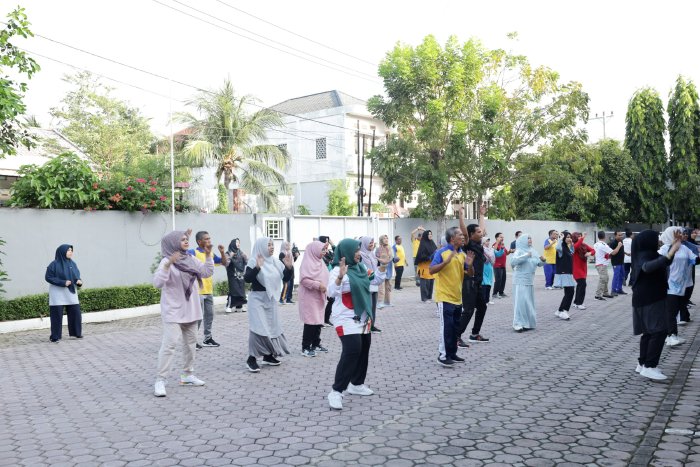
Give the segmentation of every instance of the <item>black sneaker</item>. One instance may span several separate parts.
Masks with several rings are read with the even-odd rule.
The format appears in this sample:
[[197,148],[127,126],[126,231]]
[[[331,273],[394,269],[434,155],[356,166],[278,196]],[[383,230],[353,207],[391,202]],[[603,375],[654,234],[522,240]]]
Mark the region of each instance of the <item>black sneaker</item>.
[[382,333],[382,330],[376,327],[372,327],[371,329],[371,333]]
[[288,300],[284,303],[289,304],[294,304],[295,302],[291,300]]
[[205,347],[218,347],[220,346],[214,339],[210,337],[211,338],[205,339],[202,343],[202,345]]
[[500,293],[498,296],[501,298],[506,298],[509,296],[503,293]]
[[479,334],[475,335],[470,335],[469,340],[469,342],[480,343],[487,343],[491,340],[489,338],[485,338]]
[[315,346],[311,349],[314,350],[316,352],[320,352],[327,353],[328,351],[328,349],[320,345],[316,346]]
[[616,293],[619,293],[617,294],[623,295],[627,295],[628,293],[624,291],[620,291]]
[[451,359],[447,358],[443,360],[438,357],[437,362],[444,367],[452,368],[454,365],[454,361]]
[[606,299],[601,296],[595,296],[594,299],[597,300],[602,301],[606,301]]
[[459,348],[468,348],[470,347],[469,344],[465,343],[460,337],[457,342],[458,349]]
[[256,358],[250,355],[246,363],[246,366],[250,372],[258,372],[260,371],[260,367],[257,363]]
[[199,350],[203,348],[201,344],[197,343],[196,344],[196,350]]
[[604,293],[602,297],[607,298],[614,298],[615,296],[616,295],[605,294]]
[[262,365],[277,366],[278,366],[282,363],[280,361],[276,359],[271,355],[267,355],[263,357]]
[[452,357],[453,362],[458,363],[464,363],[466,361],[465,359],[458,356],[454,356],[456,357]]

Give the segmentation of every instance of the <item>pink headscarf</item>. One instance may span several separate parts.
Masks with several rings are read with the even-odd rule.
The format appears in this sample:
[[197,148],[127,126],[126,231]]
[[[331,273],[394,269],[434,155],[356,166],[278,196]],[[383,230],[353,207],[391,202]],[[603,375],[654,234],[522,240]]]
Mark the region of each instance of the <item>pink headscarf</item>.
[[329,277],[329,272],[323,260],[321,253],[325,245],[326,244],[319,241],[314,241],[306,246],[305,253],[300,266],[300,280],[307,278],[317,281],[325,285],[327,285]]

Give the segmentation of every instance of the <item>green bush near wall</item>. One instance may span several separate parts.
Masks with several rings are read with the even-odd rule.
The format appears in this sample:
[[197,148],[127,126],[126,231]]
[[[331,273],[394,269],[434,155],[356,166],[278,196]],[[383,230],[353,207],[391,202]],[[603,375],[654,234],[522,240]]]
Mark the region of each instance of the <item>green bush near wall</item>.
[[[82,312],[93,312],[136,307],[160,303],[160,291],[148,283],[142,285],[88,289],[81,290],[78,294]],[[0,321],[5,321],[45,317],[49,315],[48,294],[31,295],[0,302]],[[228,283],[224,281],[215,283],[215,295],[228,295]]]

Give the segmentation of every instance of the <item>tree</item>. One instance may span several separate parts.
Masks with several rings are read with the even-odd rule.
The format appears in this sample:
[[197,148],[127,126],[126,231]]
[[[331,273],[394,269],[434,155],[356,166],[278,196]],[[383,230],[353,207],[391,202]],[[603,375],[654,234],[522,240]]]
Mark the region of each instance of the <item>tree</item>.
[[0,158],[16,153],[16,147],[21,144],[28,148],[33,147],[34,143],[32,137],[18,118],[27,110],[22,98],[27,89],[27,83],[12,78],[11,73],[15,76],[24,76],[29,79],[40,70],[39,64],[26,53],[14,45],[11,41],[17,36],[25,38],[34,36],[29,28],[30,24],[23,8],[18,8],[7,15],[7,24],[0,32]]
[[636,182],[641,176],[639,169],[629,153],[620,141],[610,139],[606,139],[589,146],[599,155],[600,169],[595,171],[598,188],[597,202],[592,208],[594,219],[599,225],[612,227],[616,226],[621,227],[626,223],[633,221],[636,214],[637,205],[634,197],[630,195]]
[[348,196],[346,184],[343,180],[333,180],[329,182],[330,188],[327,194],[328,202],[327,214],[333,216],[349,216],[353,215],[354,209],[355,207]]
[[694,84],[680,76],[677,79],[675,88],[672,92],[668,104],[668,125],[670,144],[670,158],[668,168],[668,177],[673,187],[667,200],[668,205],[674,220],[689,221],[697,219],[700,214],[700,203],[697,199],[698,189],[700,185],[700,106],[698,102],[698,94]]
[[113,89],[104,85],[88,72],[81,72],[74,75],[66,75],[63,80],[76,87],[61,100],[61,107],[51,109],[50,114],[59,120],[62,133],[81,148],[100,169],[106,173],[110,173],[120,165],[129,165],[142,156],[149,153],[149,149],[154,138],[147,119],[141,115],[139,110],[110,95]]
[[226,80],[222,88],[214,92],[201,92],[187,103],[200,114],[201,118],[189,113],[181,113],[176,116],[178,120],[189,125],[194,133],[185,146],[184,153],[200,166],[216,166],[216,179],[218,183],[223,177],[224,186],[228,188],[230,184],[235,182],[246,192],[259,195],[269,208],[276,207],[278,200],[276,187],[286,190],[285,176],[279,171],[285,169],[289,162],[288,152],[275,145],[261,144],[266,139],[266,130],[281,125],[280,115],[273,111],[264,109],[249,114],[246,108],[258,101],[250,95],[237,97],[230,81]]
[[576,124],[588,116],[588,98],[578,83],[560,83],[558,74],[546,67],[533,68],[525,57],[510,54],[502,50],[487,50],[475,39],[460,45],[452,36],[442,48],[432,36],[428,36],[416,47],[398,44],[380,64],[379,75],[383,78],[386,97],[376,96],[370,99],[368,106],[374,116],[397,128],[397,133],[388,138],[386,144],[373,152],[371,156],[376,173],[384,179],[387,188],[382,197],[385,203],[397,198],[408,198],[416,189],[424,195],[426,212],[433,218],[442,218],[449,202],[453,199],[481,201],[486,192],[509,182],[516,158],[526,150],[556,137],[577,135]]
[[666,179],[666,156],[664,138],[665,125],[663,105],[658,93],[650,88],[645,88],[636,92],[629,101],[626,117],[625,147],[629,152],[635,164],[639,169],[639,175],[633,186],[636,190],[630,189],[630,195],[638,198],[637,221],[650,224],[666,222],[667,216],[665,206],[665,194],[667,190]]

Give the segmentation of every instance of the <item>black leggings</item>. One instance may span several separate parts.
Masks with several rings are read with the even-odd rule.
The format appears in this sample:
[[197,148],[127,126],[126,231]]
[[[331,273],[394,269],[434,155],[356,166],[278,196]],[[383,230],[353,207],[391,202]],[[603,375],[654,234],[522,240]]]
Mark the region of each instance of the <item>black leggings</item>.
[[333,298],[327,298],[327,303],[325,308],[325,312],[324,321],[326,324],[330,324],[330,318],[332,311],[332,307],[335,299]]
[[672,295],[667,295],[666,304],[668,335],[678,335],[677,315],[680,310],[682,305],[685,300],[685,296]]
[[642,334],[640,341],[640,356],[638,361],[640,365],[650,368],[655,368],[658,364],[665,343],[666,335],[665,331],[660,333],[650,334]]
[[335,381],[333,385],[333,390],[342,393],[348,386],[350,382],[355,386],[364,384],[367,372],[369,352],[371,345],[371,334],[350,334],[341,337],[342,351],[340,359],[336,369],[335,377]]
[[316,325],[304,324],[302,340],[302,350],[310,350],[314,347],[320,346],[321,339],[320,338],[321,333],[322,325]]
[[568,286],[564,288],[564,296],[561,302],[559,307],[559,311],[566,311],[568,312],[571,306],[574,295],[574,286]]
[[585,299],[586,289],[587,285],[586,278],[580,278],[575,280],[577,284],[575,294],[574,304],[579,305],[583,305]]

